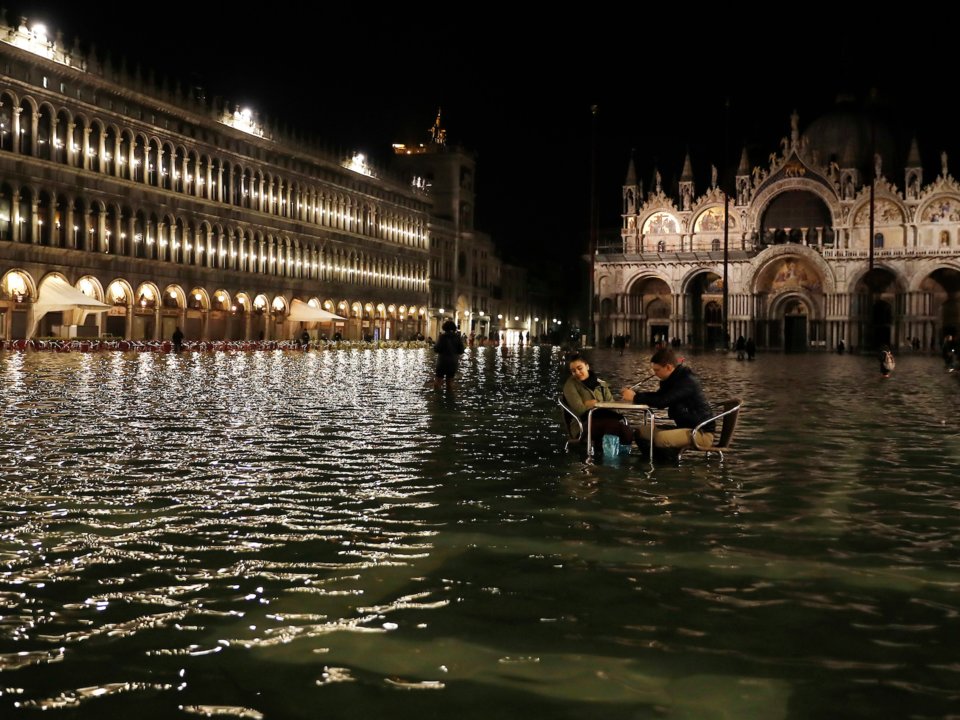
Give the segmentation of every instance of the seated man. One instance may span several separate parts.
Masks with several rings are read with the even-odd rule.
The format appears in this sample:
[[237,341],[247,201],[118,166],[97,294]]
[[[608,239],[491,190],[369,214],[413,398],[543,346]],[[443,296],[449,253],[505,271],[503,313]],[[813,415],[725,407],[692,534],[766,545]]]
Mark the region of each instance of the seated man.
[[[667,408],[669,418],[676,424],[675,428],[656,428],[653,440],[654,447],[677,449],[692,447],[706,448],[712,445],[715,423],[708,424],[694,441],[691,430],[714,414],[701,389],[699,378],[688,368],[679,362],[673,349],[665,347],[657,350],[651,358],[651,370],[660,381],[660,388],[654,392],[636,392],[630,388],[623,389],[622,396],[624,401],[647,405],[653,408]],[[646,425],[639,431],[644,440],[650,440],[650,426]]]

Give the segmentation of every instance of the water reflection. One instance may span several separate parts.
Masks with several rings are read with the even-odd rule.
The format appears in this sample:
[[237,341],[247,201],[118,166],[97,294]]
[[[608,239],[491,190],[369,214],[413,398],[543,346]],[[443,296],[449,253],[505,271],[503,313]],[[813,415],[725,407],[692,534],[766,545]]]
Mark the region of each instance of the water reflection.
[[[454,393],[431,390],[432,353],[411,350],[199,354],[1,354],[0,455],[0,704],[4,717],[44,710],[68,710],[71,717],[148,716],[314,717],[319,703],[334,716],[461,716],[642,717],[820,718],[853,715],[940,717],[949,713],[960,677],[949,638],[957,634],[960,438],[953,408],[958,387],[937,357],[905,356],[889,380],[880,380],[872,356],[763,356],[752,364],[717,354],[690,357],[711,399],[737,395],[746,400],[736,443],[725,463],[696,458],[679,467],[626,457],[617,465],[585,465],[575,453],[564,454],[553,402],[562,364],[557,350],[478,348],[467,351]],[[589,361],[616,388],[647,375],[646,353],[595,352]]]

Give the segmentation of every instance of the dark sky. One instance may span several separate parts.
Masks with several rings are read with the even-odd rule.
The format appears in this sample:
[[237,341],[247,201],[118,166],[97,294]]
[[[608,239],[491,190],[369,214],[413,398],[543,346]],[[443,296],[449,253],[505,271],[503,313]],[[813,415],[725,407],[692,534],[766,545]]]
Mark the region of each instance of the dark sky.
[[632,16],[619,5],[575,7],[573,14],[543,5],[548,18],[522,20],[514,13],[471,4],[455,6],[462,17],[447,17],[445,6],[396,4],[386,16],[363,4],[272,4],[272,15],[216,12],[228,4],[175,1],[149,6],[150,16],[134,15],[130,6],[97,7],[84,3],[7,3],[7,19],[42,18],[50,29],[105,50],[186,83],[203,85],[208,95],[243,103],[342,150],[361,149],[379,163],[388,161],[391,142],[422,143],[440,106],[449,140],[477,153],[477,228],[491,234],[506,259],[533,267],[533,272],[562,283],[582,274],[575,258],[585,251],[590,225],[591,158],[596,157],[596,184],[601,228],[619,228],[621,187],[632,151],[647,189],[656,164],[670,192],[689,149],[700,192],[708,185],[711,164],[734,166],[745,144],[754,162],[764,161],[788,132],[791,111],[798,111],[801,130],[834,104],[839,92],[849,93],[860,106],[869,101],[895,125],[905,154],[910,134],[917,133],[929,180],[937,173],[941,149],[948,150],[960,175],[960,154],[953,116],[954,64],[946,41],[906,42],[896,21],[862,18],[854,31],[830,25],[830,5],[795,7],[778,19],[729,20],[690,17],[691,5]]

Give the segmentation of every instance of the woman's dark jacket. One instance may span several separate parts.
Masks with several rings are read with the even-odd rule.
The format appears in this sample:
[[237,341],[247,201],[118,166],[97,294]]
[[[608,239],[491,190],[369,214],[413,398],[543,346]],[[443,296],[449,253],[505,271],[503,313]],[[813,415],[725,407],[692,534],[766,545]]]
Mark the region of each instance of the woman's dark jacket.
[[[637,393],[632,401],[636,404],[643,404],[656,408],[667,408],[669,418],[680,428],[693,428],[715,414],[704,395],[698,378],[690,369],[683,365],[678,365],[667,379],[661,380],[658,391]],[[714,432],[716,423],[711,423],[703,429],[707,432]]]
[[458,331],[445,331],[438,339],[433,348],[438,355],[437,362],[437,370],[455,372],[458,366],[459,355],[464,353],[465,349],[460,335]]

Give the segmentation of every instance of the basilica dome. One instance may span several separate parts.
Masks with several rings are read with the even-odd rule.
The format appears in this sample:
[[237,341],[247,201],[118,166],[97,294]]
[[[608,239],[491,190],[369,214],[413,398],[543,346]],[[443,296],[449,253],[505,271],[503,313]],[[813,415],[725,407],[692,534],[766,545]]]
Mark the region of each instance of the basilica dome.
[[867,108],[863,102],[858,102],[852,96],[840,95],[834,107],[810,123],[803,133],[808,152],[818,163],[825,165],[835,161],[840,168],[854,167],[865,173],[872,173],[874,166],[874,153],[881,155],[883,173],[889,178],[893,176],[893,170],[902,168],[903,156],[899,150],[898,139],[879,108]]

